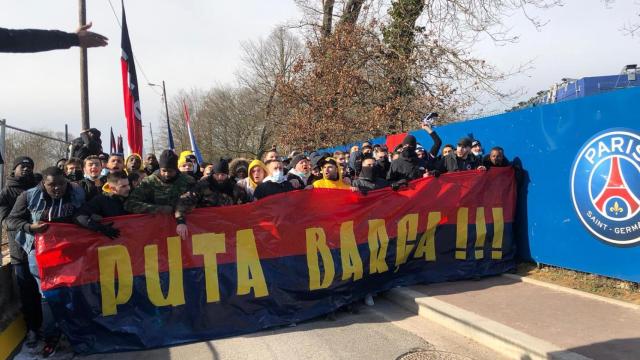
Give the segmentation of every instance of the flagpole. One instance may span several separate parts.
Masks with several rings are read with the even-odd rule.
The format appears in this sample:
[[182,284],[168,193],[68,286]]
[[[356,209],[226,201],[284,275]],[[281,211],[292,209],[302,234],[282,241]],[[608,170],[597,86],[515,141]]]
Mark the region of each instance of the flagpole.
[[163,95],[165,106],[166,117],[168,136],[168,141],[169,149],[173,150],[175,148],[171,131],[169,115],[168,108],[168,102],[166,92],[165,82],[163,79],[162,83],[163,91]]
[[[81,116],[82,124],[81,129],[86,130],[90,128],[89,113],[88,86],[88,66],[87,47],[80,47],[80,74],[81,96]],[[79,0],[79,22],[80,26],[86,25],[86,4],[85,0]]]

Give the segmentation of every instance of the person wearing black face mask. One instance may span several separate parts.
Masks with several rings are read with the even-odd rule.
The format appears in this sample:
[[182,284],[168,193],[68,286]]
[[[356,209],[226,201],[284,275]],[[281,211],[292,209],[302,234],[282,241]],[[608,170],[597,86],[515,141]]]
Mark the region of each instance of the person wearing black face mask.
[[379,178],[375,167],[375,160],[371,157],[365,157],[362,162],[362,166],[358,178],[352,182],[352,187],[356,188],[361,192],[365,194],[369,191],[379,189],[388,186],[388,182],[383,178]]
[[408,181],[421,178],[426,170],[419,159],[416,154],[416,138],[412,135],[407,135],[402,142],[401,154],[397,159],[392,161],[390,167],[389,172],[387,175],[387,179],[389,182]]
[[67,179],[73,182],[80,182],[84,177],[83,167],[82,160],[75,158],[70,158],[65,164],[65,175]]
[[[29,269],[27,254],[18,243],[15,238],[16,236],[16,231],[7,231],[11,262],[16,278],[22,306],[22,311],[28,332],[25,342],[28,348],[32,348],[37,345],[37,334],[42,322],[42,315],[40,303],[40,295],[37,284]],[[25,191],[37,185],[39,181],[34,175],[33,171],[34,167],[34,163],[32,159],[26,156],[22,156],[15,159],[13,166],[13,171],[6,181],[5,187],[0,194],[0,222],[3,223],[11,211],[19,195]]]

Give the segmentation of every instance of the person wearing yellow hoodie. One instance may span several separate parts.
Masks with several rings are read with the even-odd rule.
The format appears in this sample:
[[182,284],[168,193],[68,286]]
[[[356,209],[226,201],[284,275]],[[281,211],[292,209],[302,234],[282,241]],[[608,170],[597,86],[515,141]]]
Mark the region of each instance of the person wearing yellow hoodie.
[[196,158],[192,151],[186,150],[180,153],[178,161],[178,170],[182,173],[190,176],[196,180],[199,180],[201,176],[198,175],[199,169]]
[[350,185],[344,182],[342,178],[342,174],[338,167],[338,162],[332,157],[325,157],[318,162],[319,167],[320,166],[323,177],[323,179],[317,180],[312,184],[314,189],[332,189],[351,190]]
[[243,188],[246,192],[251,201],[255,201],[254,194],[255,190],[257,187],[264,179],[267,175],[267,170],[263,162],[257,159],[255,159],[249,164],[248,169],[248,176],[245,178],[238,181],[237,184]]
[[140,155],[136,153],[132,153],[126,158],[125,163],[125,171],[127,174],[131,174],[133,172],[144,172],[144,169],[142,163],[142,159]]

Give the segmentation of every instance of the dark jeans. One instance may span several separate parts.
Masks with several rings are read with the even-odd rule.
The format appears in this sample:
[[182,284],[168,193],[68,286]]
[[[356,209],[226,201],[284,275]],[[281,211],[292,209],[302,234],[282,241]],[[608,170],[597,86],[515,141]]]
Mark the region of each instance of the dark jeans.
[[28,262],[21,263],[13,263],[12,265],[16,278],[22,307],[21,310],[28,330],[38,331],[41,327],[43,319],[42,315],[41,298],[40,292],[37,284],[29,268]]

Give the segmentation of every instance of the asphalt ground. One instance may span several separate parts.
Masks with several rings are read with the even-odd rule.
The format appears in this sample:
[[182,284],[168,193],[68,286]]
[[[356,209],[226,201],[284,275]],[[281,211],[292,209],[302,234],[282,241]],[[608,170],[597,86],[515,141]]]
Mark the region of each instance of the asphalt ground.
[[[505,358],[486,347],[447,329],[409,312],[379,297],[374,307],[358,306],[358,313],[338,311],[335,321],[320,318],[290,327],[280,328],[229,338],[145,351],[84,356],[74,356],[66,346],[50,359],[115,360],[149,360],[250,359],[297,359],[372,359],[387,360],[391,359],[412,360],[424,359],[435,360],[501,360]],[[16,360],[37,359],[34,353],[25,350],[16,356]]]

